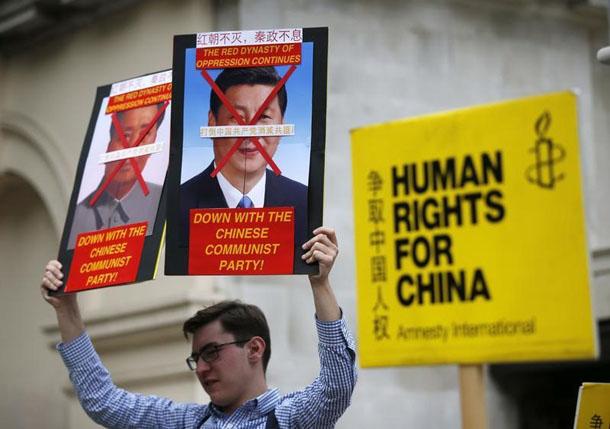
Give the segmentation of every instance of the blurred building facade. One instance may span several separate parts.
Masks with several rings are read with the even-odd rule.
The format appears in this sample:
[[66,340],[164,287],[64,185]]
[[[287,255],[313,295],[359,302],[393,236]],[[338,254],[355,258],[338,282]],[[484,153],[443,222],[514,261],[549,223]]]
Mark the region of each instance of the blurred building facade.
[[[45,262],[56,256],[76,168],[97,86],[172,66],[172,35],[219,30],[329,26],[327,145],[324,224],[336,227],[342,252],[331,279],[352,330],[356,335],[356,301],[349,129],[360,126],[459,107],[572,88],[580,90],[581,147],[596,316],[602,325],[610,318],[610,201],[606,191],[610,176],[610,70],[597,62],[596,51],[609,43],[605,2],[593,0],[414,0],[410,1],[320,0],[163,0],[135,1],[68,0],[6,1],[0,5],[0,255],[0,313],[2,317],[0,368],[0,427],[96,428],[81,411],[54,346],[58,339],[53,310],[41,300],[38,287]],[[180,401],[208,402],[205,393],[183,363],[191,348],[181,335],[181,323],[203,305],[222,298],[237,298],[260,305],[269,317],[274,348],[267,382],[285,392],[304,387],[317,375],[318,365],[312,301],[306,277],[179,278],[160,276],[155,282],[83,293],[78,295],[91,336],[118,385],[134,391],[164,395]],[[459,427],[460,416],[457,367],[450,366],[361,370],[352,405],[338,424],[339,428],[380,427]],[[486,384],[489,428],[561,427],[551,410],[540,416],[523,405],[534,379],[553,392],[549,379],[567,367],[529,366],[492,368]],[[577,392],[563,407],[573,416]],[[605,368],[603,359],[585,368]],[[535,409],[552,410],[556,403],[550,402]],[[576,379],[586,370],[576,368]]]

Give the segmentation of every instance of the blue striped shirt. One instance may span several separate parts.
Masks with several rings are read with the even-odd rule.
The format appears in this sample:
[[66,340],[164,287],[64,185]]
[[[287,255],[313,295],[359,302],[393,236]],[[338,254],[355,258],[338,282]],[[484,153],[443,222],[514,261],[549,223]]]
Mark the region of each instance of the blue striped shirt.
[[115,386],[108,372],[99,359],[86,332],[71,342],[57,346],[68,370],[77,395],[85,411],[97,423],[110,428],[195,428],[260,429],[265,427],[269,413],[275,411],[280,428],[332,428],[348,406],[357,377],[355,365],[355,345],[344,318],[331,322],[316,320],[319,340],[320,374],[313,382],[303,390],[281,396],[278,389],[270,389],[259,397],[249,400],[229,415],[220,411],[212,404],[178,403],[166,398],[128,392]]

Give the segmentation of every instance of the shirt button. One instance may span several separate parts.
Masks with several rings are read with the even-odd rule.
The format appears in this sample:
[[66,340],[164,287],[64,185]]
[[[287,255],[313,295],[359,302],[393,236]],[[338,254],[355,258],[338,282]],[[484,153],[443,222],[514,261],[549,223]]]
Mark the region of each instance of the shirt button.
[[231,424],[230,422],[227,426],[228,429],[231,429],[233,426],[232,422]]

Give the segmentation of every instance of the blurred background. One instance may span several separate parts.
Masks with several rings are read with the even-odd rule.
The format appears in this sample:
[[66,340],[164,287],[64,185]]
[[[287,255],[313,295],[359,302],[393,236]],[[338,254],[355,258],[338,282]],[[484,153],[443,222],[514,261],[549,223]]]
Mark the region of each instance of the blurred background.
[[[595,314],[599,327],[600,357],[597,361],[486,366],[486,397],[490,429],[572,427],[578,390],[582,381],[610,381],[610,200],[607,196],[610,179],[610,68],[599,63],[595,54],[608,44],[607,2],[600,0],[293,0],[5,0],[0,3],[0,307],[0,428],[96,428],[80,409],[55,346],[59,338],[52,309],[40,298],[39,285],[46,260],[56,257],[80,152],[98,86],[172,67],[172,35],[223,30],[329,26],[328,99],[324,223],[337,229],[341,252],[331,278],[348,322],[357,338],[350,137],[351,128],[448,109],[573,88],[580,92],[581,151]],[[305,387],[318,373],[317,338],[313,323],[313,305],[307,279],[302,276],[256,277],[164,277],[162,263],[157,281],[79,294],[86,325],[116,383],[130,390],[168,396],[179,401],[207,402],[207,397],[183,361],[191,350],[181,333],[181,323],[203,305],[224,298],[237,298],[260,305],[267,315],[272,331],[273,354],[267,382],[285,392]],[[340,428],[382,427],[459,428],[460,412],[458,371],[456,366],[362,369],[351,406],[336,427]]]

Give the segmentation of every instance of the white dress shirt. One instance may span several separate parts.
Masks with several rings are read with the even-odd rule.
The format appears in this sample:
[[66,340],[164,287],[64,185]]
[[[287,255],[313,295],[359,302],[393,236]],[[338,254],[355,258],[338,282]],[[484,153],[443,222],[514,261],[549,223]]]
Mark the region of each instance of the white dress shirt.
[[266,178],[266,171],[258,182],[248,193],[244,195],[242,191],[236,188],[219,172],[216,177],[229,208],[236,208],[243,195],[249,197],[252,202],[254,207],[260,208],[264,207]]

